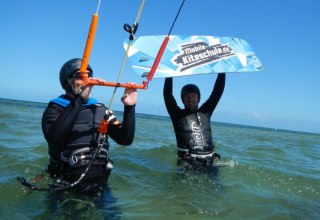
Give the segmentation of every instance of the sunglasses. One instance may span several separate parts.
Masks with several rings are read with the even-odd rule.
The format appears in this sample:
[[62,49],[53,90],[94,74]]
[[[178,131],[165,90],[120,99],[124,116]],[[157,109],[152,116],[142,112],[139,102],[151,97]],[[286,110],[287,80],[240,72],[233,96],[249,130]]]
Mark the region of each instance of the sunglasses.
[[70,78],[78,79],[82,79],[81,72],[74,72],[74,73],[70,75]]
[[[80,71],[77,71],[75,72],[69,75],[71,76],[68,78],[72,79],[70,78],[78,79],[82,79],[82,75]],[[92,76],[92,72],[88,71],[87,72],[90,78]]]

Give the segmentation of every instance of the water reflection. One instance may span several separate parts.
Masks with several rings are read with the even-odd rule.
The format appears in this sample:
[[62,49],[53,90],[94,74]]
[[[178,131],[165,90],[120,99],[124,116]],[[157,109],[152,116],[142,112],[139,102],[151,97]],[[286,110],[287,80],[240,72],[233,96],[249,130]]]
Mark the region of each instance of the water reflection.
[[35,217],[38,219],[91,219],[89,220],[98,219],[120,219],[122,214],[119,208],[116,204],[117,200],[112,193],[109,187],[107,187],[104,192],[101,196],[96,196],[80,195],[69,191],[55,192],[46,192],[46,195],[44,203],[46,204],[46,210],[41,214]]

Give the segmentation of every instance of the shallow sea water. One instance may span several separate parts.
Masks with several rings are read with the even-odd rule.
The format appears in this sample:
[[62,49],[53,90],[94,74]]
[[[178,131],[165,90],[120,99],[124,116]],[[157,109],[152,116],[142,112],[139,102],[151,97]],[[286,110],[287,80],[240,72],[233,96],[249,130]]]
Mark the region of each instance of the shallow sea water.
[[[116,163],[109,179],[108,188],[102,197],[92,197],[76,195],[69,192],[52,193],[35,191],[31,192],[16,181],[17,176],[23,176],[30,180],[41,173],[46,168],[48,161],[47,146],[41,132],[41,117],[46,104],[12,100],[0,99],[0,167],[0,219],[68,219],[72,218],[83,219],[320,219],[320,135],[226,124],[212,123],[213,134],[217,152],[223,157],[215,163],[218,173],[204,173],[197,171],[186,171],[177,165],[175,139],[170,119],[165,117],[137,114],[137,124],[134,144],[128,147],[117,145],[111,141],[110,157]],[[43,187],[52,180],[46,175],[37,184]],[[121,119],[121,112],[116,112],[117,116]]]

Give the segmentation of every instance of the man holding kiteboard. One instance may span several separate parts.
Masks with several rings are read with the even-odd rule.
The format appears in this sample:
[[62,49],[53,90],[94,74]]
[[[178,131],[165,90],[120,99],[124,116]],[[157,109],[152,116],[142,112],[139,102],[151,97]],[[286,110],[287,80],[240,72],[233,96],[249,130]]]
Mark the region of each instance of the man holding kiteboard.
[[211,116],[219,101],[223,93],[225,84],[225,73],[219,73],[210,96],[199,108],[198,106],[201,97],[199,88],[193,84],[189,84],[184,86],[181,91],[181,98],[184,105],[184,109],[181,109],[178,105],[172,93],[173,81],[173,77],[165,79],[163,94],[166,107],[173,124],[176,137],[179,158],[178,163],[190,166],[197,164],[206,166],[212,164],[215,158],[220,158],[220,156],[214,152],[214,146],[212,138],[212,134],[210,120]]

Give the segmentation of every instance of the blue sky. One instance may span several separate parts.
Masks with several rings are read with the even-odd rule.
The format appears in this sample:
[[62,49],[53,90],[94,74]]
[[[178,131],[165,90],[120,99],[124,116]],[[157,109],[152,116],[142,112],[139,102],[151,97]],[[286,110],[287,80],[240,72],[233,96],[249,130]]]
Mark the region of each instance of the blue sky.
[[[224,94],[212,117],[212,121],[320,133],[320,79],[318,65],[320,61],[320,24],[320,0],[292,0],[288,1],[270,0],[226,0],[222,1],[210,0],[187,0],[172,32],[175,35],[204,35],[238,37],[248,41],[264,65],[264,71],[253,73],[228,73]],[[0,18],[1,42],[0,61],[3,80],[0,89],[0,97],[30,101],[45,102],[63,93],[58,80],[58,74],[63,63],[69,59],[82,56],[92,16],[96,9],[99,0],[49,0],[45,1],[35,0],[6,1],[0,0]],[[99,12],[99,22],[89,64],[93,67],[95,76],[110,81],[116,81],[124,54],[123,41],[129,37],[122,27],[124,23],[133,24],[141,0],[102,0]],[[146,0],[136,36],[149,35],[166,35],[169,30],[181,2],[180,0]],[[149,85],[148,90],[139,90],[138,113],[154,114],[167,116],[162,97],[162,92],[164,79],[153,79]],[[174,78],[174,94],[178,102],[182,106],[179,95],[182,85],[195,82],[201,89],[202,97],[201,104],[209,95],[216,78],[216,74],[193,76]],[[108,106],[113,88],[96,86],[91,95]],[[140,84],[143,80],[132,71],[128,62],[120,82],[134,81]],[[112,107],[115,110],[122,110],[120,99],[123,89],[119,88]]]

